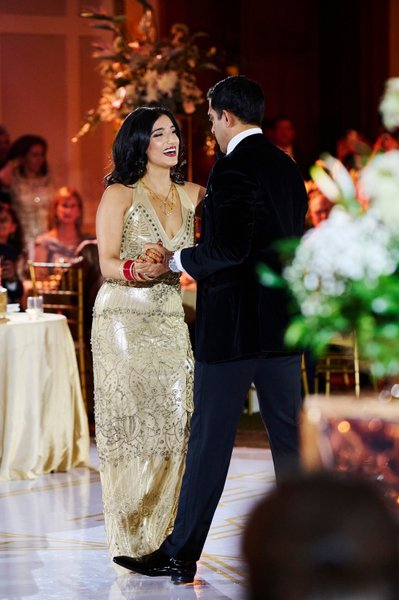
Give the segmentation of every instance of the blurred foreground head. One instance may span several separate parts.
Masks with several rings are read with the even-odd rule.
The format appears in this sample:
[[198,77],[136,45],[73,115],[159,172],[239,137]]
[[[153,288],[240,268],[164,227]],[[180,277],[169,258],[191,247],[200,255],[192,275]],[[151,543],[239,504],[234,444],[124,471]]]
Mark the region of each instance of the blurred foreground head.
[[343,478],[333,474],[321,473],[299,478],[285,482],[258,504],[251,515],[244,534],[243,548],[248,570],[249,598],[255,600],[399,600],[398,526],[380,494],[371,483]]

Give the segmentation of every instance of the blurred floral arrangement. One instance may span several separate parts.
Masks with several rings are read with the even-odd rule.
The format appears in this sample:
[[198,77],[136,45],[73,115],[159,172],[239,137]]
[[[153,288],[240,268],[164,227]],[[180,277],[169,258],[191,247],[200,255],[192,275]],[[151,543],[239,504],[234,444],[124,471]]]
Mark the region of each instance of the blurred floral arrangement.
[[187,26],[179,23],[173,25],[168,38],[159,40],[155,23],[153,10],[148,0],[138,0],[143,6],[143,16],[139,23],[137,40],[129,40],[126,33],[125,15],[114,16],[102,13],[82,12],[81,17],[92,20],[92,27],[111,32],[113,41],[94,44],[95,50],[93,57],[99,60],[99,71],[103,81],[103,87],[97,108],[87,112],[85,122],[72,141],[76,141],[99,123],[105,121],[118,122],[138,106],[162,105],[179,114],[192,114],[203,101],[203,95],[197,84],[196,73],[202,69],[218,69],[212,61],[216,54],[216,48],[212,47],[205,52],[201,50],[197,43],[198,39],[207,35],[199,31],[191,36]]
[[[311,348],[316,355],[321,355],[334,337],[355,334],[360,357],[368,361],[375,377],[399,375],[399,150],[392,150],[373,157],[362,170],[356,185],[343,164],[330,155],[324,155],[311,169],[312,178],[322,193],[335,203],[328,219],[315,229],[311,230],[297,243],[293,259],[284,269],[281,279],[264,268],[259,271],[265,285],[287,285],[300,309],[285,334],[288,346]],[[399,127],[399,78],[388,79],[380,108],[385,127],[391,131]]]

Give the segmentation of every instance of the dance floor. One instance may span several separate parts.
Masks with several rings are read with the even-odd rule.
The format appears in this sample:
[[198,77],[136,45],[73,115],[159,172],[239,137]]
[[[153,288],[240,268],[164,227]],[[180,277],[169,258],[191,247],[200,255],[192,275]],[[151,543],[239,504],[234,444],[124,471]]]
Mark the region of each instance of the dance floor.
[[91,467],[86,469],[74,469],[69,472],[44,476],[32,481],[0,482],[0,599],[75,600],[171,599],[176,600],[219,600],[223,599],[242,600],[246,598],[244,579],[244,565],[241,557],[240,544],[241,533],[251,507],[274,483],[273,468],[269,449],[235,448],[227,482],[200,562],[195,585],[173,586],[168,578],[149,578],[131,573],[125,570],[116,571],[108,557],[103,522],[97,454],[94,445],[91,449]]

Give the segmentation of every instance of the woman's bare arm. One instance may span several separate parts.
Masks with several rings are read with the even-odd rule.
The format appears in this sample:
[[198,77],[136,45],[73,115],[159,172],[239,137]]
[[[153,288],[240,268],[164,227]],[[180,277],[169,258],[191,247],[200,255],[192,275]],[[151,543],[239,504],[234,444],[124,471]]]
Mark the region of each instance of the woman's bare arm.
[[98,246],[101,273],[106,278],[120,278],[120,252],[122,237],[124,215],[131,203],[132,193],[131,188],[118,184],[113,184],[107,188],[104,192],[97,211],[96,222],[96,231]]

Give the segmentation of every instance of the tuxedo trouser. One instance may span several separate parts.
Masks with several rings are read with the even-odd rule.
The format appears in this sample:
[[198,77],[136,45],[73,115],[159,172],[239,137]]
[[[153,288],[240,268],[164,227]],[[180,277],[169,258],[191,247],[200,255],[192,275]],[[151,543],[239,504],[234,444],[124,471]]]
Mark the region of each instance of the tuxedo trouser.
[[214,364],[196,362],[194,382],[194,407],[185,469],[174,528],[160,548],[165,554],[181,560],[199,560],[213,517],[223,490],[232,454],[237,428],[250,385],[254,383],[257,393],[261,415],[267,430],[277,479],[282,478],[286,472],[298,470],[299,465],[298,420],[301,403],[301,354],[276,355]]

